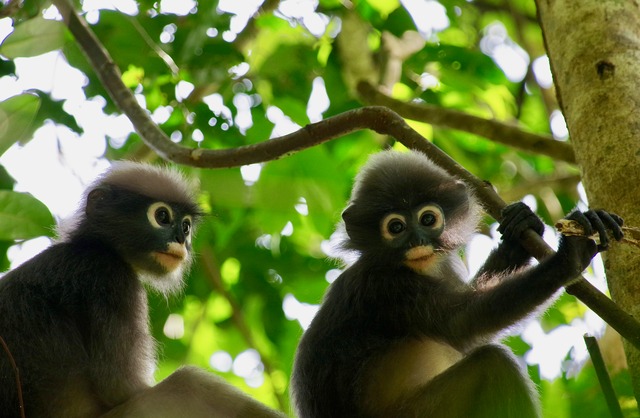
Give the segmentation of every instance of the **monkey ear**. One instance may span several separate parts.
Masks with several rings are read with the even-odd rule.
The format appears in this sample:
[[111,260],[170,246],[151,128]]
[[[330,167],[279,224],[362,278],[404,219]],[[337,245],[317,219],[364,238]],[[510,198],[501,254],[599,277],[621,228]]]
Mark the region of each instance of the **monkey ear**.
[[346,207],[342,213],[342,218],[345,223],[349,223],[350,221],[353,217],[353,213],[356,209],[355,205],[353,204],[348,204],[350,205]]
[[343,220],[346,232],[349,237],[352,237],[351,231],[354,221],[355,213],[357,210],[357,206],[353,203],[343,210],[342,215],[341,215]]
[[91,216],[101,205],[104,202],[108,199],[111,194],[110,188],[105,186],[100,186],[90,191],[87,196],[86,203],[85,212],[87,216]]
[[453,180],[455,181],[447,182],[443,182],[440,186],[439,190],[444,193],[449,192],[464,192],[469,189],[469,188],[466,183],[461,180],[457,179]]

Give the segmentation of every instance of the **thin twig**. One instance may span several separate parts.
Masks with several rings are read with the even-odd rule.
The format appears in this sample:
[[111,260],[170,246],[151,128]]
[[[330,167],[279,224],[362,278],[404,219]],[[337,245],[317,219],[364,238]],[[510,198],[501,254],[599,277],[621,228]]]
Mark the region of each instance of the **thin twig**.
[[8,357],[11,366],[14,372],[16,382],[16,386],[18,399],[18,406],[20,413],[20,418],[25,418],[25,408],[23,399],[22,388],[19,370],[17,366],[9,348],[4,339],[0,335],[0,344],[3,348]]
[[[218,150],[192,149],[172,142],[149,117],[147,111],[139,106],[132,93],[121,81],[119,71],[104,48],[83,20],[79,18],[67,0],[53,0],[68,26],[88,58],[103,84],[121,110],[127,115],[145,143],[164,159],[180,164],[207,168],[232,167],[273,160],[328,141],[358,130],[369,129],[393,137],[408,148],[424,152],[437,164],[453,175],[465,181],[471,186],[489,214],[497,220],[501,220],[501,210],[507,205],[496,193],[490,184],[479,179],[466,170],[450,157],[411,128],[400,115],[385,107],[372,106],[355,109],[307,126],[292,134],[262,142],[230,149]],[[610,299],[580,276],[565,289],[578,298],[636,347],[640,349],[640,324],[631,316],[622,310]],[[534,231],[528,230],[523,235],[522,244],[537,260],[546,258],[555,253]],[[566,154],[564,160],[571,160]]]
[[614,390],[611,380],[606,368],[598,343],[595,337],[584,334],[584,340],[589,353],[607,404],[610,413],[612,418],[623,418],[622,411]]
[[178,77],[180,69],[170,55],[165,52],[149,35],[146,30],[139,22],[135,17],[129,17],[128,19],[129,21],[145,42],[158,56],[165,64],[171,72],[173,76]]
[[567,143],[554,140],[551,136],[543,135],[525,131],[516,126],[495,120],[486,119],[455,110],[442,108],[424,103],[407,103],[390,97],[382,93],[369,83],[361,82],[358,86],[358,90],[362,98],[369,104],[389,107],[405,118],[420,121],[439,126],[463,131],[487,138],[493,141],[529,152],[548,156],[554,159],[574,163],[575,159],[573,148]]
[[273,384],[273,378],[275,369],[269,357],[259,348],[245,319],[240,305],[233,295],[224,287],[216,257],[213,251],[210,247],[206,246],[201,251],[201,259],[205,269],[206,274],[209,278],[216,292],[224,297],[229,303],[232,309],[232,320],[248,346],[256,350],[260,356],[266,372],[269,377],[272,388],[279,404],[280,411],[287,411],[287,404],[284,398],[275,387]]
[[[566,219],[558,220],[555,225],[556,229],[562,234],[568,236],[586,236],[585,232],[582,226],[576,221]],[[625,236],[620,241],[640,248],[640,228],[622,226],[621,228]],[[599,235],[596,233],[588,237],[598,241],[599,239]]]

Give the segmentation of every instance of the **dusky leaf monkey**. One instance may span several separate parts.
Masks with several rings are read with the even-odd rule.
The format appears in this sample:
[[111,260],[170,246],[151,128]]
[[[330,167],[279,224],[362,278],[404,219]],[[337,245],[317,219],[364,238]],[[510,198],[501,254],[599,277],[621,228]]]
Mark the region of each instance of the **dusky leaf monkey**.
[[299,418],[417,417],[436,418],[532,418],[540,416],[538,397],[532,382],[510,350],[496,341],[501,332],[535,312],[563,286],[581,273],[598,251],[606,250],[609,241],[607,230],[618,240],[622,238],[622,218],[604,211],[572,212],[567,218],[577,220],[588,233],[599,232],[601,243],[582,237],[562,237],[557,253],[534,267],[526,268],[530,257],[517,240],[528,227],[542,235],[543,222],[523,203],[507,206],[500,228],[502,241],[470,283],[466,281],[467,273],[458,252],[476,229],[482,210],[466,184],[448,174],[419,152],[386,152],[375,154],[357,176],[349,204],[342,214],[346,236],[344,248],[357,254],[357,259],[330,285],[319,311],[303,335],[296,353],[292,378],[292,397]]
[[[62,224],[58,242],[0,279],[0,335],[6,342],[19,370],[26,418],[121,418],[276,417],[280,415],[211,374],[193,367],[182,368],[154,387],[155,349],[148,322],[147,298],[143,282],[165,294],[179,289],[191,262],[193,229],[201,215],[194,193],[188,182],[177,172],[146,165],[121,162],[87,189],[81,208],[71,220]],[[18,418],[20,414],[14,371],[5,352],[0,349],[0,415],[5,418]]]

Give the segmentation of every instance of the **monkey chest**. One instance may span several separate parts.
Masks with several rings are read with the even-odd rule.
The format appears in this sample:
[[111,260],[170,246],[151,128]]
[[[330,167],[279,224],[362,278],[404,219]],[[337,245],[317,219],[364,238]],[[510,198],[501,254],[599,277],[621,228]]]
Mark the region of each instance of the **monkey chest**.
[[369,400],[365,408],[374,411],[379,410],[393,403],[403,394],[409,393],[414,389],[425,384],[438,375],[443,372],[463,358],[463,354],[450,346],[430,339],[404,341],[395,345],[372,363],[364,373],[363,380],[365,387],[363,399]]

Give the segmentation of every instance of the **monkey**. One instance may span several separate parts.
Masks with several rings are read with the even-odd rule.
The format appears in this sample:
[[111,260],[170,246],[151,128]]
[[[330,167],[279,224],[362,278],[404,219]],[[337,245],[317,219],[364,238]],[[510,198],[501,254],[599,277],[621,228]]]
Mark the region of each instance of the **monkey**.
[[18,370],[24,410],[20,411],[15,373],[8,355],[0,348],[0,416],[7,418],[18,418],[23,412],[27,418],[118,418],[231,417],[274,418],[282,415],[248,396],[216,376],[194,367],[181,368],[155,386],[153,376],[156,358],[155,343],[149,328],[146,287],[168,295],[179,290],[192,262],[192,241],[194,230],[203,214],[197,203],[195,188],[178,171],[132,162],[119,162],[87,188],[77,213],[58,227],[58,241],[0,279],[0,333]]
[[556,254],[534,266],[529,266],[530,257],[518,241],[524,230],[531,228],[541,236],[545,225],[524,203],[516,203],[505,207],[499,228],[503,239],[471,281],[458,251],[477,229],[482,210],[470,187],[438,166],[420,152],[383,151],[372,156],[356,177],[349,203],[342,214],[343,249],[358,256],[328,288],[319,310],[302,336],[295,355],[290,388],[293,404],[299,418],[383,417],[472,418],[540,417],[539,400],[533,383],[512,352],[499,342],[500,335],[547,304],[562,286],[578,276],[588,265],[597,252],[606,250],[610,242],[606,232],[610,230],[615,240],[622,239],[620,216],[604,211],[571,212],[566,218],[577,220],[588,232],[600,233],[600,245],[585,237],[562,237]]

